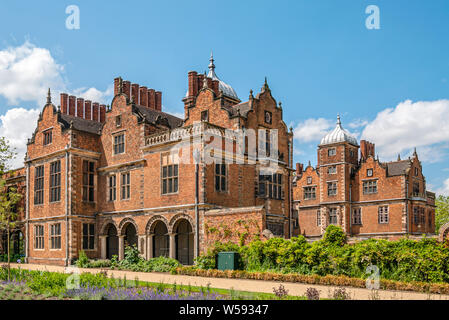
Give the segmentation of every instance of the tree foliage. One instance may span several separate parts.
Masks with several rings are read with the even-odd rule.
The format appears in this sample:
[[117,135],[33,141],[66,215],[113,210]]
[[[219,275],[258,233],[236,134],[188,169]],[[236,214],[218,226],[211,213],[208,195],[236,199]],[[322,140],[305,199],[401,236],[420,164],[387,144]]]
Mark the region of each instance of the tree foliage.
[[381,278],[406,282],[416,281],[437,283],[442,282],[449,283],[449,246],[434,239],[424,238],[418,241],[405,238],[395,241],[370,239],[350,244],[346,242],[346,236],[340,227],[330,226],[322,239],[311,243],[306,241],[304,237],[300,236],[289,239],[273,238],[266,241],[255,241],[245,246],[238,246],[234,244],[217,243],[215,247],[209,249],[207,254],[199,257],[196,261],[196,267],[203,269],[212,269],[216,267],[216,256],[218,252],[232,250],[240,253],[241,259],[241,269],[248,271],[257,272],[295,273],[306,275],[315,275],[324,276],[328,275],[353,277],[365,279],[372,274],[366,269],[373,264],[379,268]]
[[435,224],[435,228],[436,232],[438,232],[441,226],[448,222],[449,222],[449,196],[446,196],[440,195],[436,200]]

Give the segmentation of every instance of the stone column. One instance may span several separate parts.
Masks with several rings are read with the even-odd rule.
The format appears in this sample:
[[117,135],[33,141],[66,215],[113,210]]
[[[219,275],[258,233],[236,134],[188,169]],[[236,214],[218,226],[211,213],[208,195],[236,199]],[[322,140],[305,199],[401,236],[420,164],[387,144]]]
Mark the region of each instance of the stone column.
[[176,237],[175,239],[176,234],[174,233],[170,233],[169,236],[169,257],[175,259],[176,259]]
[[153,258],[153,246],[154,234],[148,234],[147,237],[147,252],[146,257],[148,260]]
[[146,251],[147,247],[146,242],[146,235],[139,235],[138,238],[138,248],[140,255],[142,258],[146,258]]
[[118,246],[118,258],[119,260],[123,260],[124,258],[124,242],[125,236],[123,235],[119,235],[121,236],[118,236],[119,245]]
[[99,236],[100,244],[100,255],[101,259],[106,259],[107,257],[107,236]]

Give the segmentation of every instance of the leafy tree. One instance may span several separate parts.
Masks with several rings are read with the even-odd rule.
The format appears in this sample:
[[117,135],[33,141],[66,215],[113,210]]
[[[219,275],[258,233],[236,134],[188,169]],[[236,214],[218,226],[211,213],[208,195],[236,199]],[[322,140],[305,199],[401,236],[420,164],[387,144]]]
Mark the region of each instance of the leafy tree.
[[16,157],[16,153],[9,143],[4,137],[0,137],[0,230],[6,231],[7,237],[8,274],[8,281],[10,278],[10,233],[16,226],[16,222],[18,215],[17,205],[22,197],[17,191],[16,187],[7,186],[5,175],[9,168],[9,162]]
[[448,222],[449,222],[449,196],[445,196],[441,195],[437,198],[436,202],[435,223],[435,229],[437,233],[440,228],[441,226]]
[[21,199],[22,195],[17,192],[17,188],[8,186],[6,184],[6,180],[2,177],[0,180],[0,230],[6,231],[8,241],[7,242],[8,271],[8,280],[10,280],[10,237],[11,231],[15,229],[19,211],[17,205]]
[[4,137],[0,137],[0,174],[2,175],[8,170],[9,162],[15,158],[17,154],[13,148],[9,145],[9,141]]

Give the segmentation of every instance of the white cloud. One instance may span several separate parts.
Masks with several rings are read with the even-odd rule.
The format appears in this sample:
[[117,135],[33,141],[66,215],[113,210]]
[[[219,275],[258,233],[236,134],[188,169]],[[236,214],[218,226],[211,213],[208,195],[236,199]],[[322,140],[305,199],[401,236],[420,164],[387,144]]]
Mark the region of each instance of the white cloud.
[[294,137],[299,143],[318,141],[326,135],[334,125],[334,122],[330,120],[322,118],[316,119],[308,119],[298,124],[294,130]]
[[354,129],[364,127],[369,123],[367,120],[361,119],[357,119],[348,124],[348,126],[349,128]]
[[445,180],[442,187],[436,191],[437,196],[438,195],[442,195],[449,196],[449,178]]
[[68,89],[70,85],[64,74],[64,66],[57,63],[48,49],[38,47],[28,41],[22,45],[15,47],[9,47],[0,51],[0,96],[4,97],[9,105],[16,105],[22,102],[32,102],[38,109],[11,108],[4,115],[0,115],[0,135],[5,137],[18,154],[17,158],[10,164],[14,167],[23,167],[23,160],[26,150],[26,143],[36,128],[38,116],[46,101],[48,87],[51,88],[54,105],[59,105],[59,92],[73,92],[74,95],[97,102],[109,104],[113,95],[113,85],[109,86],[104,92],[94,88],[82,88]]
[[32,135],[35,129],[40,111],[36,109],[27,110],[23,108],[15,108],[8,110],[6,114],[0,116],[1,123],[0,128],[0,136],[4,137],[8,140],[10,145],[18,154],[16,158],[11,162],[11,166],[14,168],[22,167],[26,149],[26,142]]
[[[432,158],[434,162],[443,158],[435,159],[442,149],[446,148],[449,140],[449,100],[427,101],[412,102],[410,99],[399,104],[394,108],[389,108],[379,112],[374,120],[366,126],[362,134],[362,138],[369,140],[375,143],[381,155],[388,158],[393,158],[399,153],[404,151],[408,152],[415,147],[423,147],[418,149],[418,155],[428,159]],[[419,150],[423,151],[422,155]]]
[[113,87],[111,84],[105,91],[101,91],[93,87],[91,88],[81,88],[74,90],[74,95],[77,96],[84,98],[86,100],[90,100],[93,102],[98,102],[104,104],[110,104],[111,101],[113,97]]
[[47,91],[50,86],[56,91],[65,90],[65,82],[62,75],[64,71],[64,67],[56,62],[48,49],[43,48],[39,48],[27,41],[23,45],[16,47],[9,47],[4,50],[0,51],[0,94],[6,98],[9,104],[16,104],[21,101],[34,101],[39,105],[43,105],[45,101]]

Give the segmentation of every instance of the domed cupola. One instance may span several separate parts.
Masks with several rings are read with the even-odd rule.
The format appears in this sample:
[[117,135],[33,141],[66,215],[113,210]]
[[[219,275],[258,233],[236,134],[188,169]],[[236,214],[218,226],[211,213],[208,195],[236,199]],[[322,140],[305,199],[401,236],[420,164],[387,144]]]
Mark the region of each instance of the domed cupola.
[[215,80],[219,81],[219,90],[223,92],[223,95],[229,97],[233,99],[239,100],[239,99],[235,91],[232,87],[221,80],[218,77],[215,72],[215,67],[214,62],[213,55],[211,52],[210,62],[209,67],[208,65],[209,71],[207,77],[213,79],[211,80]]
[[337,125],[335,129],[324,137],[322,139],[320,145],[325,145],[343,142],[347,142],[355,146],[359,146],[358,145],[357,139],[342,127],[340,117],[338,114],[337,121]]

